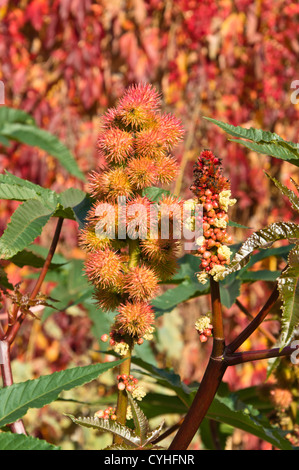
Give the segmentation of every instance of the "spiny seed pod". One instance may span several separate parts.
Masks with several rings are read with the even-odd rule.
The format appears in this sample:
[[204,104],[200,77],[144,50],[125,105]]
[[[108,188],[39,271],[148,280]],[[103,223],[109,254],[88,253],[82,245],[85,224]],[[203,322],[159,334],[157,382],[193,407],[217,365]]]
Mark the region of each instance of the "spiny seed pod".
[[92,283],[97,287],[108,288],[116,284],[118,278],[122,272],[122,257],[115,252],[111,250],[106,248],[105,250],[93,252],[88,254],[86,261],[85,268],[87,276]]
[[118,310],[119,314],[115,318],[115,322],[114,327],[116,331],[120,332],[121,335],[125,335],[127,334],[137,339],[144,336],[145,334],[149,332],[154,324],[155,316],[152,307],[146,303],[138,301],[134,303],[128,302],[120,306]]
[[154,297],[157,292],[158,288],[158,278],[154,271],[147,267],[143,265],[131,268],[128,272],[124,277],[124,290],[129,296],[131,300],[141,301],[148,300]]

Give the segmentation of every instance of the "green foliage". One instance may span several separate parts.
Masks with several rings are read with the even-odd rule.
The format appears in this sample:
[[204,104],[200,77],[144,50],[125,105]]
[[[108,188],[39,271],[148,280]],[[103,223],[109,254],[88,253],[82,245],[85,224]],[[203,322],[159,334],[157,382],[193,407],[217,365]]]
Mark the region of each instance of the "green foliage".
[[0,428],[23,417],[29,408],[40,408],[49,403],[57,399],[60,393],[64,390],[69,390],[73,388],[89,382],[97,378],[102,373],[120,364],[123,361],[116,361],[111,363],[99,364],[75,368],[40,377],[40,378],[20,383],[17,383],[0,390]]
[[[256,407],[256,392],[252,394],[253,399],[253,403],[247,403],[241,398],[245,398],[244,393],[239,396],[238,392],[231,393],[223,386],[214,399],[207,413],[207,418],[232,427],[237,428],[250,433],[272,444],[280,449],[287,450],[292,448],[291,444],[285,439],[282,431],[278,428],[273,427],[260,409]],[[155,378],[158,384],[163,387],[172,391],[176,395],[161,394],[163,393],[147,394],[140,405],[147,416],[151,418],[164,414],[185,414],[193,399],[198,387],[198,383],[188,386],[181,381],[180,377],[171,370],[160,369],[137,358],[133,358],[132,362],[142,369],[153,378]]]
[[[91,300],[93,292],[93,288],[88,283],[86,279],[83,275],[83,261],[78,259],[73,259],[55,271],[48,273],[48,280],[56,283],[56,285],[51,292],[51,297],[57,300],[54,307],[60,311],[63,311],[71,306],[77,305],[80,303],[89,311],[91,308]],[[43,313],[42,320],[44,321],[53,313],[53,309],[46,308]],[[102,318],[100,310],[95,313],[99,318],[99,322],[105,322]]]
[[0,175],[0,194],[2,199],[5,199],[21,201],[25,201],[29,199],[36,199],[48,207],[54,209],[57,203],[57,196],[55,192],[49,189],[40,186],[27,180],[18,177],[6,171],[5,173]]
[[[35,253],[26,249],[19,252],[10,259],[12,263],[21,268],[25,266],[28,266],[36,268],[42,268],[45,261],[45,257],[40,255],[39,253]],[[54,255],[54,261],[49,266],[49,270],[54,270],[58,268],[63,266],[67,261],[58,255]],[[31,244],[31,250],[38,249],[38,245],[32,246]]]
[[28,247],[41,233],[43,228],[51,217],[59,217],[76,220],[80,226],[84,226],[84,221],[87,212],[91,205],[91,200],[83,191],[73,188],[68,189],[60,194],[12,175],[8,173],[0,176],[0,198],[22,201],[24,201],[14,212],[9,223],[0,240],[0,257],[4,259],[10,259],[18,253]]
[[297,224],[290,222],[278,222],[272,224],[265,228],[253,233],[241,246],[241,247],[234,256],[233,260],[227,267],[223,274],[223,277],[239,270],[244,267],[248,263],[253,252],[258,249],[269,248],[275,242],[281,240],[287,240],[292,241],[299,238],[299,227]]
[[155,202],[159,202],[159,201],[163,195],[170,195],[170,192],[161,188],[152,186],[154,187],[149,187],[144,189],[142,192],[143,196],[145,196],[149,198],[151,200]]
[[[204,284],[200,284],[195,276],[199,268],[199,261],[197,257],[193,255],[187,254],[178,260],[179,266],[179,270],[169,282],[169,284],[176,285],[176,287],[172,287],[159,296],[152,300],[152,304],[158,317],[173,310],[178,305],[193,298],[208,294],[210,290],[209,283]],[[266,281],[268,282],[275,281],[281,272],[264,270],[253,271],[249,269],[256,263],[271,256],[286,259],[293,245],[286,246],[275,248],[265,248],[255,253],[253,251],[250,256],[246,259],[247,263],[244,260],[244,266],[227,275],[224,280],[220,281],[220,290],[222,303],[225,307],[230,308],[240,294],[240,288],[243,283],[259,281]],[[237,253],[241,245],[233,245],[231,249]],[[257,245],[256,250],[260,249]]]
[[128,399],[129,405],[130,405],[135,427],[135,432],[140,439],[140,441],[142,445],[146,442],[148,433],[149,431],[149,423],[146,417],[143,412],[140,408],[137,403],[129,392],[127,392]]
[[289,441],[285,439],[282,431],[278,428],[272,427],[267,418],[261,414],[258,410],[251,405],[244,404],[236,395],[230,394],[229,396],[223,397],[217,395],[212,404],[207,414],[207,417],[216,421],[228,424],[233,427],[250,433],[282,450],[291,450],[292,447]]
[[38,128],[33,118],[28,114],[23,111],[2,106],[0,109],[0,134],[2,145],[9,145],[9,141],[14,141],[29,145],[43,150],[57,159],[60,163],[68,172],[81,180],[85,179],[83,174],[79,169],[73,156],[66,146],[55,136],[45,130]]
[[109,419],[98,418],[88,417],[82,417],[76,418],[70,415],[66,415],[70,417],[75,424],[78,424],[84,427],[95,429],[102,432],[109,432],[116,436],[121,438],[128,446],[137,447],[140,445],[140,438],[136,434],[136,433],[129,428],[116,422]]
[[60,450],[60,448],[56,446],[52,445],[45,441],[29,436],[22,435],[18,434],[6,433],[0,433],[0,450],[7,451],[13,451],[11,450],[17,451],[21,450],[21,451],[25,450],[30,451],[43,451]]
[[41,233],[44,226],[49,220],[54,213],[46,207],[39,201],[34,199],[26,200],[21,206],[19,206],[13,214],[10,222],[0,240],[0,258],[9,259],[32,243]]
[[[277,179],[266,173],[267,177],[274,183],[281,192],[284,195],[288,198],[291,204],[293,209],[299,212],[299,197],[290,189],[278,181]],[[292,180],[293,184],[297,187],[296,183]]]
[[78,424],[84,427],[91,428],[104,432],[109,432],[122,439],[123,443],[121,444],[113,444],[104,450],[148,450],[158,448],[151,443],[158,437],[161,432],[164,422],[163,422],[151,432],[149,428],[149,423],[146,417],[130,393],[127,392],[129,402],[131,407],[135,426],[135,430],[133,430],[110,419],[96,418],[90,417],[78,418],[68,415],[74,423]]
[[291,340],[294,330],[299,323],[299,245],[296,245],[290,253],[288,260],[288,267],[281,275],[278,280],[278,287],[283,304],[282,307],[282,329],[281,333],[280,346],[283,347]]
[[232,141],[242,145],[253,151],[275,157],[289,162],[296,166],[299,166],[299,151],[296,143],[286,141],[276,134],[270,132],[252,128],[246,129],[239,126],[235,126],[210,118],[206,117],[204,118],[218,126],[230,135],[234,137],[239,137],[236,139],[229,139]]

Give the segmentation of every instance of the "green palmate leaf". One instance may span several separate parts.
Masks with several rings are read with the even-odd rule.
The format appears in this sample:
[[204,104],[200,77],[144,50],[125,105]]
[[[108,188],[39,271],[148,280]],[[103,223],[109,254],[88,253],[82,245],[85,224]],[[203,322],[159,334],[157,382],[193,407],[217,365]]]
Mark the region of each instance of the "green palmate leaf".
[[290,252],[288,260],[288,267],[281,275],[278,280],[278,287],[282,303],[282,329],[280,342],[280,346],[284,347],[292,338],[294,330],[299,324],[299,245],[295,245],[297,246]]
[[59,193],[58,205],[54,216],[64,217],[69,219],[76,220],[81,228],[83,227],[85,218],[92,205],[91,199],[89,197],[86,193],[78,189],[74,188],[70,188],[60,194]]
[[[12,288],[13,290],[13,285],[9,283],[7,275],[3,268],[0,265],[0,289],[2,288],[11,290]],[[1,297],[0,295],[0,299],[1,301]]]
[[20,451],[26,450],[31,451],[43,451],[56,450],[60,450],[60,448],[56,446],[52,445],[45,441],[29,436],[22,435],[9,433],[0,433],[0,450],[9,451],[13,450]]
[[149,419],[154,418],[158,416],[175,414],[176,415],[183,415],[187,413],[188,407],[175,395],[169,395],[162,393],[153,393],[149,392],[143,399],[140,405],[148,418]]
[[291,450],[292,446],[288,440],[284,438],[283,432],[278,428],[272,427],[267,418],[260,414],[260,412],[251,405],[246,405],[239,400],[234,394],[229,395],[231,396],[223,397],[217,395],[207,413],[207,418],[224,423],[252,434],[282,450]]
[[39,201],[34,199],[31,199],[26,201],[16,209],[11,218],[11,220],[0,240],[0,258],[9,259],[17,253],[25,248],[33,242],[41,233],[43,228],[52,216],[53,212]]
[[104,451],[119,450],[123,451],[126,450],[132,450],[132,446],[131,445],[121,444],[113,444],[103,449]]
[[287,196],[290,201],[291,204],[293,209],[299,212],[299,198],[294,192],[284,185],[277,180],[273,177],[266,173],[267,177],[272,180],[272,181],[280,190],[285,196]]
[[163,195],[167,195],[166,196],[170,195],[170,192],[161,188],[157,187],[148,187],[143,190],[142,194],[147,197],[151,200],[155,202],[159,202]]
[[137,403],[129,392],[127,392],[128,400],[131,407],[132,414],[135,426],[135,432],[140,438],[141,445],[143,445],[147,439],[146,438],[147,434],[149,430],[149,423],[146,417],[143,412],[140,408]]
[[[299,167],[299,152],[296,143],[286,141],[276,134],[259,129],[249,128],[251,129],[246,129],[239,126],[235,126],[207,117],[203,117],[207,120],[215,124],[233,137],[237,137],[240,139],[231,139],[231,141],[238,143],[254,151],[276,157],[287,161]],[[248,140],[241,140],[246,139]]]
[[1,130],[5,124],[10,123],[24,123],[29,125],[36,126],[36,124],[34,120],[29,114],[24,111],[18,109],[12,108],[5,106],[1,106],[0,109],[0,132]]
[[0,176],[0,198],[24,201],[15,211],[8,226],[0,240],[0,257],[7,259],[12,257],[32,243],[41,233],[43,227],[52,216],[76,220],[81,227],[84,223],[84,218],[91,205],[90,199],[82,190],[71,188],[59,194],[23,179],[17,177],[9,173]]
[[148,372],[151,377],[156,379],[157,383],[175,392],[177,396],[181,399],[184,404],[190,404],[191,396],[191,391],[187,385],[183,382],[181,380],[180,376],[171,369],[162,369],[155,366],[139,358],[133,357],[131,362],[135,365]]
[[251,282],[260,281],[273,282],[277,280],[281,273],[280,271],[261,270],[255,271],[251,271],[247,270],[241,273],[240,274],[240,279],[244,282]]
[[257,249],[267,248],[277,241],[283,239],[291,241],[299,239],[299,227],[297,224],[289,222],[280,222],[278,223],[274,223],[269,226],[254,233],[241,245],[241,247],[235,255],[232,261],[227,267],[222,276],[223,278],[229,274],[237,271],[244,267],[248,263],[253,252]]
[[79,225],[80,230],[81,229],[85,227],[86,221],[87,216],[93,204],[93,201],[91,197],[87,194],[86,194],[84,198],[84,199],[75,206],[72,207],[73,213],[74,211],[75,218]]
[[[201,440],[206,450],[225,450],[228,438],[234,435],[235,430],[233,427],[223,423],[213,421],[205,418],[202,422],[200,428],[200,432]],[[217,435],[217,439],[215,441],[215,435]]]
[[228,223],[228,226],[234,227],[238,228],[249,229],[249,227],[245,226],[230,220]]
[[77,418],[71,415],[66,415],[75,423],[84,427],[95,429],[99,431],[105,432],[109,432],[116,436],[122,438],[125,443],[131,446],[136,447],[140,447],[141,443],[140,437],[136,435],[134,431],[133,431],[127,427],[116,422],[108,419],[98,418],[89,417]]
[[31,122],[29,125],[27,122],[14,122],[10,121],[0,127],[0,135],[5,138],[19,142],[42,149],[57,159],[68,171],[71,174],[84,181],[84,175],[79,169],[77,164],[73,156],[66,146],[55,136],[44,130],[39,128]]
[[65,192],[60,193],[59,197],[61,205],[65,208],[73,208],[77,206],[83,201],[86,196],[85,192],[75,188],[70,188],[64,191]]
[[[43,267],[45,262],[45,258],[36,254],[31,251],[27,250],[23,250],[18,253],[11,258],[10,257],[10,261],[19,267],[30,266],[35,268],[39,268]],[[49,266],[49,270],[56,269],[64,264],[63,262],[61,263],[56,263],[52,262]],[[66,259],[64,262],[66,263]]]
[[158,438],[164,426],[164,421],[162,421],[159,426],[152,431],[149,431],[143,444],[144,449],[145,448],[149,446],[154,440]]
[[185,280],[179,285],[173,289],[169,289],[164,293],[154,299],[151,303],[155,310],[156,316],[157,318],[165,313],[170,312],[179,304],[189,299],[208,292],[208,286],[200,284],[197,282],[192,282]]
[[20,201],[25,201],[29,199],[37,199],[45,206],[55,210],[54,215],[56,217],[61,217],[76,220],[81,228],[84,225],[86,216],[91,207],[93,202],[89,195],[82,191],[76,188],[70,188],[58,195],[56,192],[15,176],[7,172],[4,174],[0,175],[0,199],[8,199]]
[[[210,419],[234,428],[237,428],[256,436],[280,449],[287,450],[293,449],[291,445],[284,437],[284,433],[278,428],[272,427],[266,416],[262,414],[259,410],[250,404],[247,404],[238,398],[238,393],[225,393],[225,397],[217,394],[212,403],[205,418]],[[189,408],[176,396],[171,396],[161,393],[149,394],[142,400],[140,406],[149,418],[153,418],[161,415],[174,414],[185,415]],[[196,394],[194,390],[192,397]]]
[[0,390],[0,428],[23,417],[29,408],[40,408],[49,403],[57,399],[60,393],[64,390],[69,390],[73,388],[89,382],[97,378],[102,373],[118,365],[123,361],[122,360],[109,363],[99,364],[75,368],[55,373],[32,380],[14,384],[9,387],[4,388]]
[[240,126],[234,126],[215,119],[204,116],[204,120],[205,119],[215,124],[229,134],[235,137],[240,137],[246,139],[251,140],[258,143],[265,142],[269,143],[273,141],[284,141],[278,134],[272,133],[268,131],[264,131],[260,129],[251,128],[247,129]]
[[230,308],[235,302],[236,298],[239,297],[242,283],[242,281],[239,277],[238,274],[232,273],[231,275],[227,276],[224,280],[219,283],[220,289],[221,302],[226,308]]
[[10,199],[23,201],[29,199],[38,199],[46,206],[54,209],[58,202],[58,194],[51,190],[40,186],[29,181],[18,177],[8,172],[4,172],[6,173],[0,175],[0,189],[1,199]]
[[0,199],[10,200],[23,201],[27,200],[28,199],[35,199],[36,197],[36,193],[31,189],[27,188],[23,188],[17,185],[8,184],[2,183],[0,183]]
[[10,143],[10,141],[4,137],[0,135],[0,144],[5,147],[9,147]]
[[[159,296],[153,299],[151,303],[155,310],[156,317],[169,313],[181,303],[197,297],[209,293],[209,283],[200,284],[195,276],[199,269],[199,260],[196,256],[187,254],[178,260],[179,270],[168,283],[173,284],[178,286],[169,289]],[[226,276],[224,280],[220,282],[221,296],[222,302],[228,309],[232,306],[239,294],[242,282],[252,282],[260,280],[269,281],[273,281],[278,277],[279,273],[265,270],[263,271],[245,271],[244,267],[241,273],[236,274],[232,273],[232,276]],[[252,254],[251,258],[247,260],[249,268],[255,264],[255,263],[271,256],[287,259],[287,256],[293,245],[274,248],[265,248],[256,254]],[[235,254],[242,245],[238,244],[230,247]]]
[[280,259],[280,258],[286,261],[288,257],[289,253],[294,246],[295,245],[292,244],[288,245],[279,247],[262,249],[261,251],[251,256],[250,260],[247,266],[247,268],[248,268],[254,265],[254,264],[272,256]]
[[262,143],[258,144],[251,142],[243,141],[239,139],[231,139],[232,142],[238,143],[253,151],[267,155],[287,161],[295,166],[299,166],[299,160],[298,153],[295,149],[285,148],[284,144],[279,142],[271,144]]

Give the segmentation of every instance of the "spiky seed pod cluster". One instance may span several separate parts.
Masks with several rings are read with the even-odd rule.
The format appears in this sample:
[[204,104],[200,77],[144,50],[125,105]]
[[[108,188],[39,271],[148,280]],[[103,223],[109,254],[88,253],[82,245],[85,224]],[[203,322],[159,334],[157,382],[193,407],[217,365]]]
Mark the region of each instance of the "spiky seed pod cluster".
[[210,274],[217,282],[220,278],[221,274],[225,269],[225,265],[230,261],[231,252],[227,245],[232,243],[232,237],[227,233],[228,215],[228,208],[236,203],[236,199],[230,199],[231,193],[229,180],[224,177],[222,173],[221,160],[214,155],[210,150],[203,150],[199,156],[194,169],[194,181],[190,189],[192,190],[195,196],[195,202],[202,205],[203,209],[202,217],[199,216],[202,224],[203,232],[203,236],[196,240],[198,247],[198,255],[201,259],[201,263],[200,267],[201,271],[198,275],[198,279],[200,283],[206,283]]
[[[152,216],[157,204],[142,193],[144,189],[153,185],[168,183],[176,176],[178,167],[176,160],[170,153],[173,147],[181,140],[183,132],[181,124],[173,115],[160,113],[160,96],[151,85],[136,85],[128,89],[115,108],[109,109],[102,119],[102,125],[98,139],[99,156],[105,165],[89,175],[89,191],[95,201],[87,217],[87,223],[80,235],[80,244],[87,253],[85,268],[88,279],[95,287],[95,298],[99,307],[105,311],[114,310],[118,311],[110,333],[110,345],[120,354],[124,355],[133,344],[141,344],[144,339],[152,338],[154,327],[154,313],[148,302],[157,294],[159,282],[170,278],[176,270],[176,260],[178,248],[178,240],[172,233],[172,229],[180,223],[180,208],[182,204],[178,199],[170,196],[162,198],[159,213],[156,218]],[[163,238],[162,229],[167,216],[170,222],[169,235]],[[135,254],[132,262],[132,248],[133,244]],[[103,335],[103,340],[107,341],[109,336]]]

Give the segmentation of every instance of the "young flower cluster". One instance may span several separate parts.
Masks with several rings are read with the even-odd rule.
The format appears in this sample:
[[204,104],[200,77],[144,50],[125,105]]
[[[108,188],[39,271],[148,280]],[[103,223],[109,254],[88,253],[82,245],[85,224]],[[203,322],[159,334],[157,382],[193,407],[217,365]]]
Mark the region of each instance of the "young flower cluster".
[[198,254],[201,259],[201,271],[198,275],[198,279],[200,283],[206,283],[210,274],[217,281],[221,279],[221,274],[225,269],[225,265],[229,263],[231,254],[230,249],[225,245],[233,242],[231,236],[227,233],[226,229],[228,222],[228,208],[236,203],[236,199],[231,199],[230,183],[222,174],[221,160],[208,150],[203,150],[200,155],[194,169],[194,181],[190,189],[192,190],[196,198],[196,204],[201,204],[203,208],[202,219],[203,236],[198,238],[195,243],[198,245]]
[[[160,101],[159,95],[151,85],[137,85],[129,88],[115,108],[109,109],[102,119],[102,127],[98,139],[99,157],[106,164],[89,176],[89,191],[95,202],[87,217],[87,223],[80,235],[80,244],[87,252],[85,267],[86,275],[95,288],[95,298],[99,307],[106,311],[118,311],[110,335],[110,344],[119,354],[124,355],[135,344],[141,344],[144,339],[151,338],[154,330],[154,313],[148,302],[157,294],[159,282],[172,277],[176,269],[176,259],[179,241],[170,235],[166,240],[161,237],[161,229],[163,214],[159,214],[156,225],[157,237],[152,236],[152,229],[150,217],[155,203],[143,192],[147,187],[157,184],[169,183],[176,175],[178,167],[175,159],[169,152],[182,138],[182,128],[180,122],[173,116],[159,112]],[[166,208],[181,203],[175,197],[165,196],[161,201]],[[171,224],[175,216],[171,215]]]
[[135,389],[138,382],[138,379],[134,377],[134,376],[130,374],[130,375],[123,374],[117,376],[118,384],[118,389],[121,390],[126,390],[132,393],[134,389]]
[[95,418],[104,419],[110,419],[114,421],[117,419],[116,412],[116,408],[114,408],[110,406],[104,410],[98,410],[94,415]]
[[201,316],[195,323],[195,327],[198,332],[200,341],[205,343],[212,334],[213,326],[211,323],[211,318],[207,315],[203,316]]

